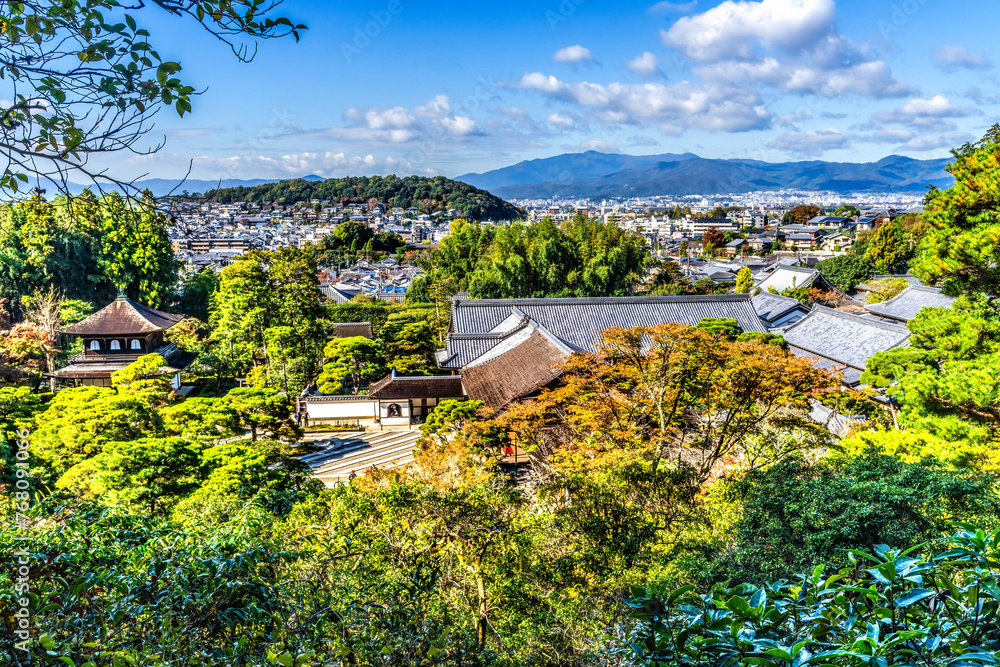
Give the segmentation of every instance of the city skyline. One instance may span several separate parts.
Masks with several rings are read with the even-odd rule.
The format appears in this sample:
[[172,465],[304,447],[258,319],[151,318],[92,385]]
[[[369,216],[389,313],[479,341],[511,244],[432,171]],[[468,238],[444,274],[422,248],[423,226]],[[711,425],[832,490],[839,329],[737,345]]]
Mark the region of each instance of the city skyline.
[[386,173],[453,176],[498,168],[524,160],[587,150],[641,154],[693,152],[706,157],[787,161],[805,159],[866,162],[895,153],[921,159],[946,157],[950,148],[977,138],[992,124],[1000,97],[985,27],[962,25],[967,16],[921,0],[891,3],[820,0],[762,0],[758,2],[604,2],[585,0],[470,7],[451,2],[391,0],[336,7],[310,0],[286,0],[282,12],[310,26],[299,44],[287,41],[262,44],[255,62],[243,66],[226,57],[225,46],[152,12],[149,30],[172,47],[164,56],[184,64],[183,78],[205,93],[194,100],[194,112],[183,119],[161,113],[150,141],[165,137],[165,148],[153,156],[108,160],[113,174],[170,178],[182,177],[193,159],[191,178],[285,178],[314,174],[326,177]]

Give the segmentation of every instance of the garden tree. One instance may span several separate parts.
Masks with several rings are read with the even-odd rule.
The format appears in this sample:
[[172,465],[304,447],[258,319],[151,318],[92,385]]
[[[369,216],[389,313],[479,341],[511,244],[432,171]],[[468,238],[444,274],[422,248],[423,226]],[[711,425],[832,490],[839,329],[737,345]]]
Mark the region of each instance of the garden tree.
[[134,506],[137,511],[153,516],[165,516],[179,500],[199,487],[202,477],[202,446],[186,439],[169,437],[165,438],[143,438],[129,441],[108,443],[92,463],[95,473],[93,481],[94,488],[107,504],[127,507]]
[[1000,593],[996,583],[1000,531],[989,532],[968,526],[943,543],[924,545],[920,550],[880,544],[871,551],[852,550],[849,565],[827,577],[825,564],[817,563],[811,572],[759,586],[745,583],[729,588],[719,585],[700,595],[689,585],[673,591],[661,585],[635,586],[625,604],[634,610],[606,657],[619,663],[671,667],[695,664],[762,664],[771,667],[789,667],[811,661],[821,664],[903,666],[917,663],[931,667],[959,664],[994,664],[999,645],[995,615],[1000,605]]
[[120,395],[132,397],[146,405],[150,410],[155,410],[168,404],[173,396],[173,389],[172,385],[173,373],[167,370],[165,360],[158,354],[143,355],[123,369],[113,372],[111,377],[112,385]]
[[[627,330],[613,329],[604,332],[597,354],[571,356],[558,387],[543,391],[537,399],[510,407],[493,422],[507,431],[510,441],[528,451],[533,463],[552,477],[547,488],[575,503],[592,503],[584,512],[568,508],[564,517],[578,529],[584,548],[607,574],[607,568],[626,567],[649,554],[645,551],[667,531],[694,520],[699,491],[720,461],[738,462],[750,437],[771,432],[772,422],[810,432],[813,447],[825,443],[825,434],[808,419],[808,395],[837,386],[837,380],[777,346],[755,341],[733,341],[694,327],[671,324]],[[563,431],[572,447],[553,449],[547,434]],[[588,515],[618,516],[618,520],[586,527]]]
[[885,278],[878,280],[870,281],[867,283],[868,289],[866,300],[867,304],[875,304],[884,302],[902,293],[909,285],[908,281],[904,278]]
[[739,517],[734,525],[732,549],[720,560],[720,578],[758,582],[792,577],[822,562],[835,567],[848,566],[848,550],[869,550],[882,543],[905,548],[943,537],[950,531],[956,516],[966,522],[992,526],[1000,516],[1000,500],[994,480],[984,474],[954,473],[932,459],[907,464],[892,456],[869,450],[854,458],[833,455],[811,465],[799,456],[785,459],[766,469],[751,471],[725,483],[723,493],[739,504]]
[[434,303],[430,291],[432,280],[430,276],[426,274],[417,278],[411,282],[406,292],[405,298],[406,304],[419,304]]
[[56,351],[56,339],[53,334],[29,322],[20,322],[7,331],[0,331],[0,379],[16,382],[28,379],[36,389],[41,384],[42,374],[49,366],[48,361],[54,358]]
[[38,466],[37,479],[43,484],[50,485],[74,466],[99,454],[107,442],[126,442],[140,439],[155,431],[158,416],[146,404],[133,395],[123,395],[113,388],[91,387],[61,389],[47,405],[46,409],[35,416],[35,427],[30,438],[33,464]]
[[842,254],[822,261],[816,266],[827,280],[839,289],[845,292],[852,291],[858,284],[868,281],[876,273],[876,267],[864,257],[852,253]]
[[289,326],[279,326],[265,329],[265,350],[267,357],[267,366],[254,369],[265,371],[266,384],[277,387],[283,392],[290,395],[298,395],[308,386],[315,374],[316,362],[312,356],[303,356],[299,344],[301,340],[299,332]]
[[316,494],[323,488],[323,483],[314,478],[309,465],[294,457],[288,445],[277,440],[260,440],[228,443],[206,448],[202,451],[201,466],[205,477],[199,488],[181,502],[178,511],[183,514],[195,514],[205,510],[217,510],[220,504],[243,503],[249,501],[260,503],[267,510],[279,516],[285,516],[296,503]]
[[810,219],[823,214],[823,210],[815,205],[798,205],[793,208],[784,214],[781,221],[783,225],[792,224],[805,225]]
[[748,266],[740,269],[737,275],[735,290],[736,293],[749,293],[753,288],[754,282],[752,273]]
[[212,441],[238,434],[240,430],[240,416],[225,398],[208,398],[192,397],[178,403],[161,408],[158,412],[163,432],[169,435],[193,441]]
[[212,296],[219,285],[220,280],[218,275],[210,266],[198,271],[187,271],[181,278],[181,283],[176,302],[176,311],[203,322],[209,322]]
[[946,168],[955,179],[955,185],[945,190],[932,189],[926,197],[924,219],[931,229],[925,239],[913,268],[915,273],[929,284],[941,283],[949,294],[984,294],[993,308],[1000,293],[1000,207],[997,203],[1000,198],[1000,166],[997,161],[1000,150],[1000,126],[994,125],[981,140],[952,151],[956,161]]
[[445,321],[437,321],[434,311],[429,308],[409,306],[390,314],[379,335],[385,349],[388,366],[394,367],[402,375],[431,375],[437,371],[435,352],[439,348],[438,331],[446,329],[448,325]]
[[0,64],[13,88],[12,100],[4,102],[0,109],[6,130],[0,145],[7,160],[0,182],[0,193],[14,195],[28,182],[49,181],[65,191],[69,177],[75,173],[91,180],[116,181],[103,171],[87,165],[94,154],[125,152],[152,153],[159,148],[142,144],[157,111],[172,106],[181,117],[190,110],[195,89],[176,76],[182,66],[163,59],[140,22],[164,11],[198,25],[227,44],[240,61],[251,61],[257,50],[243,43],[289,35],[296,37],[304,27],[274,15],[275,3],[261,3],[248,0],[216,0],[194,3],[165,0],[146,8],[142,2],[128,7],[117,0],[33,0],[4,4],[0,11],[0,53],[4,54]]
[[244,373],[257,364],[256,355],[264,356],[268,366],[264,373],[276,375],[281,373],[270,368],[272,360],[267,355],[266,331],[274,327],[284,327],[280,348],[287,367],[287,360],[294,360],[297,376],[311,374],[311,367],[318,363],[324,332],[325,312],[322,305],[323,296],[319,289],[315,260],[307,251],[288,247],[273,253],[252,251],[222,271],[218,290],[213,294],[210,318],[213,346],[202,358],[202,363],[216,368],[218,374],[231,373]]
[[878,353],[869,360],[861,382],[884,390],[899,405],[898,425],[906,431],[893,430],[859,433],[846,446],[851,451],[871,445],[882,447],[886,452],[909,462],[931,457],[955,466],[978,468],[993,471],[1000,470],[1000,461],[995,448],[996,426],[1000,417],[994,397],[1000,389],[1000,318],[986,303],[986,297],[975,301],[963,297],[951,308],[925,308],[907,325],[912,333],[909,346]]
[[685,258],[688,256],[689,250],[689,243],[686,239],[679,244],[679,248],[678,252],[680,257]]
[[265,331],[268,327],[273,316],[271,308],[271,287],[260,255],[252,252],[222,270],[218,290],[212,295],[210,323],[212,329],[213,353],[230,362],[225,364],[236,372],[243,372],[251,366],[255,352],[263,348]]
[[704,233],[702,238],[703,246],[707,246],[706,247],[706,253],[710,254],[710,252],[707,248],[709,245],[714,249],[721,248],[724,244],[724,238],[722,232],[716,227],[709,227]]
[[273,438],[294,440],[301,436],[301,430],[291,419],[294,406],[293,400],[273,388],[234,388],[224,397],[225,405],[236,413],[241,427],[249,430],[252,440],[256,441],[261,434],[270,434]]
[[835,216],[851,217],[852,216],[860,216],[861,212],[856,206],[849,204],[844,204],[837,208],[834,213]]
[[333,394],[360,393],[363,386],[385,376],[388,371],[386,364],[385,352],[379,343],[363,337],[348,337],[329,341],[324,350],[325,362],[317,382],[318,390],[324,394]]
[[167,229],[167,220],[157,209],[150,193],[146,192],[137,202],[126,201],[116,193],[109,194],[102,200],[101,243],[96,254],[97,266],[116,288],[130,298],[155,308],[160,308],[171,302],[180,264],[175,258]]
[[497,229],[489,250],[477,264],[469,286],[471,296],[481,298],[568,296],[622,296],[634,293],[636,287],[646,276],[647,269],[653,264],[645,239],[638,234],[627,232],[618,226],[598,220],[578,216],[559,229],[549,218],[531,225],[516,224]]
[[902,230],[897,223],[883,223],[873,234],[868,242],[864,257],[869,262],[881,273],[905,273],[909,252],[903,238]]

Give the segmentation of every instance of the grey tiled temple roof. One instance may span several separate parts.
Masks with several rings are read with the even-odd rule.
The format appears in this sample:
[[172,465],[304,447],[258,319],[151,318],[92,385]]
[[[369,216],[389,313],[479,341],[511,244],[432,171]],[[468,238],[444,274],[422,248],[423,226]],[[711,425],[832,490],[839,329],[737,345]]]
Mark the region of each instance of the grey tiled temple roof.
[[911,285],[895,297],[885,302],[866,306],[867,310],[879,316],[903,322],[913,319],[920,310],[927,307],[951,307],[954,299],[944,294],[937,288]]
[[[745,331],[762,332],[766,330],[753,308],[748,294],[728,295],[648,297],[542,299],[454,300],[451,329],[446,342],[447,349],[438,354],[439,365],[446,368],[462,368],[533,322],[539,324],[569,348],[582,352],[595,352],[599,332],[613,327],[626,328],[672,323],[695,325],[705,318],[734,318]],[[512,315],[524,318],[521,326],[513,327]]]
[[857,384],[869,358],[880,352],[904,345],[911,334],[904,326],[879,320],[873,317],[859,316],[816,305],[810,314],[786,330],[783,335],[792,350],[799,357],[818,357],[817,367],[841,370],[844,374],[844,381],[848,384]]
[[796,308],[803,307],[803,304],[795,298],[783,296],[767,292],[762,292],[751,298],[751,302],[758,316],[766,322],[773,322]]

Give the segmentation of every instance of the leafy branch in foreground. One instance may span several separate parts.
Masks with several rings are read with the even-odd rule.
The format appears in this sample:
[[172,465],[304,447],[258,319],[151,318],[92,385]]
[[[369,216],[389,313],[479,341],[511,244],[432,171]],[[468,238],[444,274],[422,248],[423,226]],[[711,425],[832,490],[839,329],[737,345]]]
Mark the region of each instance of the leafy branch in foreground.
[[1000,588],[998,584],[1000,533],[966,528],[950,538],[950,548],[928,557],[916,556],[917,546],[901,552],[880,544],[871,552],[851,551],[852,566],[826,577],[823,565],[791,582],[783,580],[759,587],[745,584],[730,589],[719,585],[704,595],[695,594],[691,585],[672,591],[634,588],[627,604],[633,609],[630,624],[622,629],[623,643],[610,652],[630,660],[631,664],[661,667],[680,665],[833,666],[871,666],[918,665],[932,667],[939,665],[976,666],[1000,664],[997,652],[1000,648]]
[[[35,0],[0,3],[0,77],[12,94],[11,101],[0,104],[0,150],[7,161],[0,176],[0,195],[14,195],[32,181],[49,182],[65,191],[69,174],[76,172],[94,182],[104,181],[120,187],[128,185],[115,180],[103,169],[87,167],[92,154],[128,151],[140,154],[156,152],[163,144],[143,148],[138,143],[152,129],[152,118],[160,109],[172,107],[181,116],[191,111],[195,89],[177,77],[182,65],[163,58],[137,20],[154,9],[143,0],[130,3],[117,0]],[[194,22],[228,45],[240,61],[251,61],[257,52],[244,42],[298,35],[306,27],[272,15],[281,0],[152,0],[151,5]]]

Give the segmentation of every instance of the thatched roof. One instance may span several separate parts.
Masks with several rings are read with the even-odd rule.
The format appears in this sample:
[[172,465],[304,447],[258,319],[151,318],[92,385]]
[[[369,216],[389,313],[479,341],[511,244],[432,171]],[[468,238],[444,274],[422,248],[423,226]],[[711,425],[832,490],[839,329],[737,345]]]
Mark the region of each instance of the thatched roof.
[[543,329],[535,328],[519,343],[498,355],[463,368],[462,381],[470,400],[480,400],[493,409],[501,409],[513,401],[534,393],[560,377],[562,365],[572,351]]

